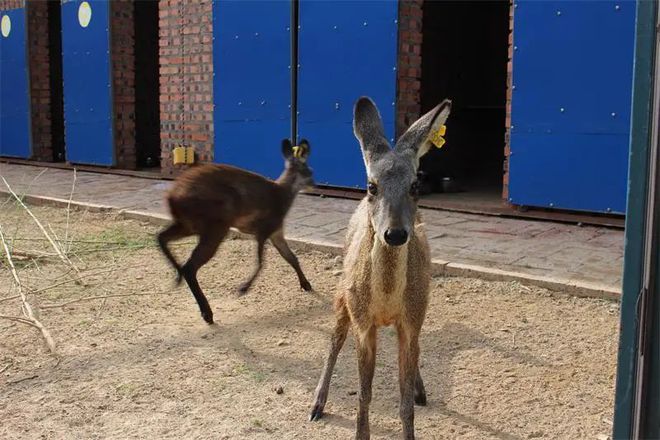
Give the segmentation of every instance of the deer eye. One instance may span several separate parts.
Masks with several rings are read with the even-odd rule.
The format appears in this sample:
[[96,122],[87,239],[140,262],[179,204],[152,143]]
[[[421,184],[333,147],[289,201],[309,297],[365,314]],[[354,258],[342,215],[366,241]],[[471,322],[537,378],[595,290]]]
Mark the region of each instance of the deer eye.
[[369,194],[373,196],[375,196],[377,193],[377,189],[378,191],[377,185],[371,182],[369,182],[367,188]]
[[418,196],[419,192],[419,185],[418,181],[416,181],[412,183],[410,190],[410,194],[413,196]]

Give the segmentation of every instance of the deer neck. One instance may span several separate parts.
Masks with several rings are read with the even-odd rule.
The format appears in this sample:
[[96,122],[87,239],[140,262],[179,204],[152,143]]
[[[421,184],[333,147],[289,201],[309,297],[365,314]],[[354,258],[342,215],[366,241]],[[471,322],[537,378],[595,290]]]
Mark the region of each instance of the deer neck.
[[407,279],[408,253],[410,240],[405,245],[399,246],[390,246],[385,244],[376,235],[370,223],[369,225],[372,236],[372,247],[370,252],[371,270],[371,283],[372,291],[377,292],[381,292],[387,295],[402,295],[405,288]]
[[294,189],[295,177],[295,173],[288,166],[279,177],[275,181],[276,185],[281,189],[287,200],[288,200],[291,204],[297,193],[298,192]]

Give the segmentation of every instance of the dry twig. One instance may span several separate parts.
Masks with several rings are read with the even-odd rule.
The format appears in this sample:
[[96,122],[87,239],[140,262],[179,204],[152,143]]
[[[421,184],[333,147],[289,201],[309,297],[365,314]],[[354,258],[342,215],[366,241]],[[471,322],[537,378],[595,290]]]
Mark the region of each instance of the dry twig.
[[0,303],[3,302],[13,300],[21,297],[19,296],[21,295],[13,295],[15,296],[10,296],[2,298],[0,298]]
[[7,315],[0,315],[0,319],[5,319],[11,321],[19,322],[25,324],[30,325],[36,328],[38,328],[33,322],[26,318],[22,317],[13,316]]
[[49,331],[34,315],[33,309],[27,300],[25,293],[12,259],[11,253],[5,239],[1,225],[0,227],[0,240],[2,243],[10,269],[18,290],[21,299],[23,312],[27,319],[17,318],[16,321],[25,323],[34,326],[40,330],[49,348],[54,355],[56,353],[55,343]]
[[77,177],[77,172],[75,167],[73,170],[73,178],[71,190],[70,195],[67,206],[66,217],[66,221],[65,234],[64,239],[66,248],[64,249],[67,254],[70,249],[70,245],[68,242],[70,218],[71,205],[76,183]]
[[85,297],[77,299],[70,300],[59,304],[52,304],[42,305],[41,308],[44,309],[57,308],[66,306],[74,303],[94,300],[121,297],[145,296],[156,295],[171,295],[173,292],[150,292],[146,293],[137,293],[115,294],[101,295],[97,296]]
[[9,184],[3,176],[0,176],[2,179],[5,185],[11,194],[26,211],[35,222],[49,242],[60,258],[65,264],[73,269],[80,279],[80,272],[78,268],[69,260],[67,256],[62,253],[58,246],[53,239],[48,233],[42,224],[38,219],[32,212],[23,202],[19,196],[15,193]]
[[34,379],[40,377],[37,375],[31,375],[33,376],[29,376],[25,377],[15,380],[7,382],[8,385],[18,384],[19,383],[25,381]]
[[[74,280],[65,280],[48,286],[37,289],[31,291],[32,294],[40,293],[49,290],[68,284],[76,281]],[[123,269],[115,267],[107,270],[96,271],[98,272],[86,273],[80,276],[81,279],[88,278],[93,276],[106,274],[116,272]],[[87,287],[93,287],[88,285],[87,285]]]

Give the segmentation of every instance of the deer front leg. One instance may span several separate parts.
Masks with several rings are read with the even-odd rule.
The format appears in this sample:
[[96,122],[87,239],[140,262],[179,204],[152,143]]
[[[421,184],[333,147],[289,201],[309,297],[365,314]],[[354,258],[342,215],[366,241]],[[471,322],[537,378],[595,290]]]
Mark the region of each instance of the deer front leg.
[[359,393],[359,404],[357,417],[356,440],[368,440],[370,437],[369,412],[369,408],[372,396],[372,384],[375,367],[376,345],[376,327],[372,326],[365,332],[358,332],[356,337],[357,341],[357,350],[360,392]]
[[306,291],[311,291],[313,288],[305,276],[301,268],[298,260],[294,253],[290,249],[284,237],[283,231],[280,229],[273,234],[270,238],[271,241],[280,254],[296,272],[302,289]]
[[400,406],[400,417],[403,427],[403,438],[406,440],[414,440],[414,407],[416,390],[423,389],[423,384],[418,370],[419,344],[418,340],[419,332],[410,326],[402,325],[398,325],[399,353],[399,378],[401,399]]
[[340,301],[336,307],[336,322],[333,334],[331,340],[331,346],[318,384],[315,392],[314,405],[310,415],[310,421],[318,421],[323,415],[323,411],[327,400],[330,381],[335,364],[339,353],[345,341],[350,325],[350,318],[348,312],[342,302]]
[[426,406],[427,402],[427,398],[425,389],[424,385],[419,368],[419,360],[418,362],[418,366],[415,384],[415,392],[414,396],[415,404],[422,406]]
[[257,264],[253,272],[249,278],[243,283],[239,286],[238,291],[238,295],[241,296],[245,295],[260,272],[262,268],[263,264],[263,255],[264,251],[265,239],[261,237],[257,237]]

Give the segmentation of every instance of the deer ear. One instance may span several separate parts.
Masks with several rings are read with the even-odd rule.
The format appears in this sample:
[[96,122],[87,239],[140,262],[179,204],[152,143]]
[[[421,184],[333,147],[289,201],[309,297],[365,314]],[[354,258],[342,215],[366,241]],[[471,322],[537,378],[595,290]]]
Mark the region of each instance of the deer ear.
[[378,109],[372,100],[366,96],[359,98],[354,107],[354,115],[353,124],[354,134],[360,143],[365,163],[367,167],[376,157],[385,153],[390,149],[389,144],[384,134],[383,124]]
[[295,156],[299,158],[302,162],[306,161],[311,151],[311,150],[309,142],[305,139],[301,139],[297,149],[294,153]]
[[282,153],[285,159],[288,160],[293,156],[293,151],[291,141],[288,139],[283,139],[281,143]]
[[419,159],[428,152],[432,145],[431,139],[439,139],[444,133],[444,126],[450,113],[452,104],[451,100],[446,99],[414,122],[404,134],[399,139],[396,146],[398,152],[410,154],[417,167],[419,164]]

